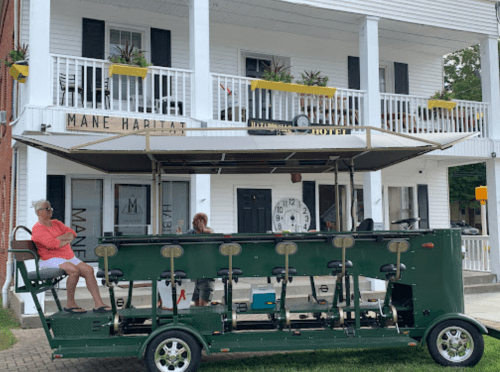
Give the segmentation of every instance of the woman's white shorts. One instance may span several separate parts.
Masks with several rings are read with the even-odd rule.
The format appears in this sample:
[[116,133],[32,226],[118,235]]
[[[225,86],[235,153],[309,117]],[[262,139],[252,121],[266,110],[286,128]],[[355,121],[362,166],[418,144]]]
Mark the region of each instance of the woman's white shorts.
[[75,265],[77,265],[82,262],[82,261],[77,258],[74,255],[72,259],[66,259],[57,257],[51,258],[48,260],[39,260],[39,269],[52,268],[59,268],[59,265],[64,264],[62,263],[70,262],[74,264]]

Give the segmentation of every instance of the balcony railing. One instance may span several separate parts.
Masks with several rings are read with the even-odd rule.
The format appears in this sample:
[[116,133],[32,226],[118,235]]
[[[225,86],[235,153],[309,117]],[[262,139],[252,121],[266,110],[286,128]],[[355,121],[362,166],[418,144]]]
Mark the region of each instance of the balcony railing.
[[479,271],[490,271],[490,257],[489,236],[462,236],[462,244],[465,249],[465,256],[463,262],[463,269]]
[[53,101],[55,106],[77,109],[97,110],[110,110],[129,113],[136,113],[155,114],[164,116],[185,117],[190,116],[191,104],[191,86],[192,72],[188,70],[158,67],[154,66],[149,67],[145,78],[132,76],[118,75],[109,76],[109,61],[60,55],[52,55],[53,93]]
[[290,121],[297,115],[306,115],[313,124],[325,124],[344,126],[362,126],[362,108],[365,98],[365,93],[357,90],[337,89],[336,94],[331,99],[326,96],[303,94],[262,89],[256,89],[252,91],[250,87],[251,82],[256,79],[220,74],[213,74],[213,100],[214,120],[232,123],[236,126],[244,126],[249,118],[286,121]]
[[480,132],[479,136],[483,138],[488,136],[488,103],[467,101],[452,101],[458,104],[451,110],[444,108],[438,108],[428,109],[428,103],[429,99],[425,97],[393,94],[381,94],[381,116],[382,128],[392,131],[402,133],[431,133],[438,132],[449,133],[458,132],[467,133]]

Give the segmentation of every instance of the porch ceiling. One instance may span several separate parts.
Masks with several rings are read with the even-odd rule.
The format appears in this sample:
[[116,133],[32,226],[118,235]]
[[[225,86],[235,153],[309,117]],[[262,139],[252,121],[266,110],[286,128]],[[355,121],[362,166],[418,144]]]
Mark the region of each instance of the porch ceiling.
[[[210,18],[213,23],[231,24],[271,31],[298,34],[318,38],[340,40],[353,43],[358,43],[358,30],[361,14],[342,12],[273,0],[215,0],[210,2]],[[380,46],[417,51],[427,53],[441,55],[458,50],[477,43],[480,35],[472,33],[391,20],[387,19],[381,19],[379,25]],[[142,10],[174,16],[187,18],[189,14],[188,0],[82,0],[89,2]]]
[[34,134],[14,135],[14,140],[75,162],[109,173],[150,173],[152,166],[152,160],[159,162],[163,171],[168,174],[240,174],[315,173],[334,172],[335,160],[340,159],[338,163],[340,172],[349,171],[348,165],[350,159],[354,159],[354,168],[358,171],[369,171],[381,169],[400,162],[437,149],[448,147],[471,136],[471,134],[427,134],[404,136],[388,133],[373,133],[369,137],[365,132],[346,135],[330,135],[326,136],[308,135],[218,137],[193,137],[151,136],[148,141],[145,136],[133,135],[111,137],[104,135]]

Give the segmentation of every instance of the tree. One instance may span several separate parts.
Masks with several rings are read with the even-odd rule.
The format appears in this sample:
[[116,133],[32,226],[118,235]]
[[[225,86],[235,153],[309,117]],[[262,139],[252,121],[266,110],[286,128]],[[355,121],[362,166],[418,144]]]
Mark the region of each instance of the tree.
[[[447,55],[444,58],[445,88],[452,92],[454,99],[474,101],[482,101],[481,77],[480,50],[479,43],[472,46]],[[500,50],[500,41],[499,43],[499,52]]]
[[479,208],[479,202],[475,201],[475,187],[486,185],[486,167],[485,163],[479,163],[477,164],[473,164],[449,168],[450,201],[451,202],[456,201],[460,202],[460,207],[463,208],[467,207],[474,208]]

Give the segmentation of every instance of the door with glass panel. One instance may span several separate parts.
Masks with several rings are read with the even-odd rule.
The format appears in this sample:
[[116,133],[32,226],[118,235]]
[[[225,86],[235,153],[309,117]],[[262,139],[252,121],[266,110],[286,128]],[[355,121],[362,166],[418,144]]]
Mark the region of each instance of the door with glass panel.
[[114,228],[115,235],[145,235],[149,233],[149,227],[151,223],[151,209],[150,205],[151,201],[150,185],[138,184],[115,184]]
[[71,244],[76,257],[84,261],[97,261],[94,250],[98,242],[98,237],[102,236],[103,206],[103,181],[100,179],[72,179],[71,184],[71,222],[70,227],[77,233],[77,237]]

